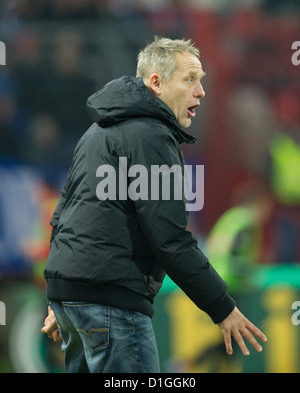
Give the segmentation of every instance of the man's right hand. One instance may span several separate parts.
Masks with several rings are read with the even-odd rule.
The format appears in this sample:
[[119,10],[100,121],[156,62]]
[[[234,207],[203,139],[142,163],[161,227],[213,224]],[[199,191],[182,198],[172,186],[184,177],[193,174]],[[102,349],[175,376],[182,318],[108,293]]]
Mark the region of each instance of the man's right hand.
[[53,339],[54,342],[58,342],[62,339],[60,334],[59,331],[56,320],[55,315],[53,311],[49,306],[48,309],[48,315],[45,320],[44,325],[44,327],[40,330],[44,333],[47,334],[50,339]]

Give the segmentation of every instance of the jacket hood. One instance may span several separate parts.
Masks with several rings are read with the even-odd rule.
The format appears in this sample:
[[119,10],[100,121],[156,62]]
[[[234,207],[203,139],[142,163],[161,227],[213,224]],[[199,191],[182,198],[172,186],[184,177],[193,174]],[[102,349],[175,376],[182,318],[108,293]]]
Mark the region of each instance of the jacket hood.
[[143,117],[148,117],[158,119],[167,125],[179,143],[195,143],[197,139],[193,136],[186,133],[179,127],[174,114],[168,106],[163,101],[151,94],[145,85],[142,78],[128,76],[124,76],[106,84],[103,88],[92,95],[87,101],[87,110],[92,121],[96,122],[100,127],[105,128],[132,118]]

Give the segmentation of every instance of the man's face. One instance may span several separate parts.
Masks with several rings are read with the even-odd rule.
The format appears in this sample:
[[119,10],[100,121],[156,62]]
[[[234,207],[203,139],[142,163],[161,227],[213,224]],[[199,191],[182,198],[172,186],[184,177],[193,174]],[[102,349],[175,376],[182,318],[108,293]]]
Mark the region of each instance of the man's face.
[[170,80],[161,82],[161,88],[160,97],[174,113],[180,127],[185,128],[189,127],[191,124],[191,120],[195,115],[195,108],[200,105],[200,98],[204,97],[205,93],[201,83],[202,78],[205,74],[202,68],[202,66],[198,58],[190,53],[186,52],[176,54],[177,60],[177,66]]

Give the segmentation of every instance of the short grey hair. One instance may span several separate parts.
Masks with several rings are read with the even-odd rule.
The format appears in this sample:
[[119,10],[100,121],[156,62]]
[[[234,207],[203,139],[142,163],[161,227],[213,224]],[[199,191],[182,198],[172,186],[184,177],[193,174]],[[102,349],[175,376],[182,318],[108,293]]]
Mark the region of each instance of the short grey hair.
[[140,51],[138,58],[136,77],[148,78],[153,73],[159,73],[163,79],[168,80],[171,78],[176,68],[176,54],[187,52],[195,56],[199,59],[200,55],[199,50],[195,47],[195,43],[190,39],[172,39],[155,36],[153,42]]

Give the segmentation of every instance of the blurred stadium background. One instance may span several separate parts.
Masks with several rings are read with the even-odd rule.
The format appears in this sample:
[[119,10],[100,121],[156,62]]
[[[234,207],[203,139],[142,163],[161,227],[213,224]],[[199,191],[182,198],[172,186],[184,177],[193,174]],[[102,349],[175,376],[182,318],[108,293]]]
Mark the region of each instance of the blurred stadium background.
[[202,62],[207,75],[204,81],[206,97],[189,131],[199,138],[197,146],[183,146],[187,164],[205,164],[205,203],[203,211],[191,214],[191,228],[197,235],[201,246],[224,277],[244,313],[267,334],[269,339],[262,354],[253,354],[244,360],[237,349],[233,357],[226,357],[218,329],[182,293],[168,278],[156,303],[156,314],[153,320],[160,351],[162,372],[300,372],[300,326],[292,322],[292,304],[300,298],[300,67],[292,63],[292,43],[300,39],[300,4],[298,0],[38,0],[0,0],[0,40],[6,44],[6,66],[0,66],[0,300],[6,304],[6,325],[0,326],[0,372],[63,372],[63,362],[61,350],[39,332],[47,311],[42,273],[49,247],[50,219],[68,168],[76,141],[90,124],[85,108],[86,98],[110,80],[126,74],[134,75],[138,51],[157,34],[173,38],[192,37],[201,51]]

